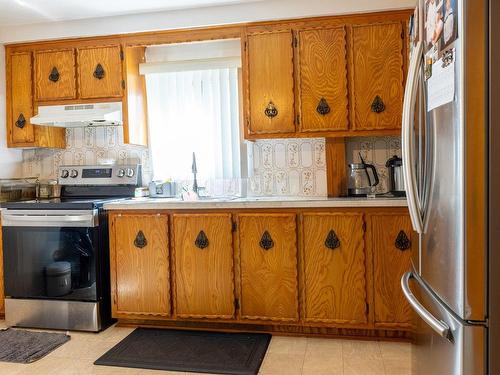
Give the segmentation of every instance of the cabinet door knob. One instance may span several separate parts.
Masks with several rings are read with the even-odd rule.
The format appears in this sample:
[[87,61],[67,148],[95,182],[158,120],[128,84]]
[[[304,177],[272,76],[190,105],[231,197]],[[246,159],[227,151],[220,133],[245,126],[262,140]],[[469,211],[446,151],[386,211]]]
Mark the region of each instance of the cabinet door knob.
[[100,80],[100,79],[104,78],[105,74],[105,72],[101,64],[99,62],[96,66],[96,67],[93,74],[94,77]]
[[274,242],[269,232],[266,229],[263,234],[259,243],[260,247],[265,250],[269,250],[274,247]]
[[326,238],[324,243],[325,247],[326,247],[333,250],[340,247],[340,241],[334,230],[330,230]]
[[16,122],[15,121],[15,126],[21,129],[24,128],[25,124],[26,124],[26,120],[23,114],[24,113],[20,113],[20,114]]
[[371,111],[375,113],[382,113],[385,109],[385,105],[382,99],[378,94],[374,99],[371,105]]
[[321,98],[316,109],[316,110],[319,114],[324,116],[330,113],[330,107],[327,102],[325,98]]
[[139,230],[134,241],[134,246],[141,249],[147,246],[147,240],[142,230]]
[[55,67],[53,67],[50,74],[49,73],[49,77],[48,77],[50,81],[54,82],[54,83],[58,81],[60,77],[60,73],[59,73],[57,68]]
[[403,230],[400,230],[400,231],[397,236],[395,242],[395,247],[400,250],[403,251],[410,249],[411,245],[411,241]]
[[208,247],[209,245],[209,241],[204,231],[202,230],[201,230],[195,240],[195,246],[199,248],[200,249],[204,249]]
[[278,110],[272,101],[270,101],[264,112],[267,117],[271,119],[277,116],[278,114]]

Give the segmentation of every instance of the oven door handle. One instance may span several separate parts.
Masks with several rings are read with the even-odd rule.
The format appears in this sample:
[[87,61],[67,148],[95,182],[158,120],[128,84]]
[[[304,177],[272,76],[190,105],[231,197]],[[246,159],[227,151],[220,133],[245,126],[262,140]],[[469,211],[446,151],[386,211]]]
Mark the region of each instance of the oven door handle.
[[11,214],[7,213],[2,213],[2,226],[17,227],[94,227],[98,226],[98,216],[94,214],[59,215],[29,215]]

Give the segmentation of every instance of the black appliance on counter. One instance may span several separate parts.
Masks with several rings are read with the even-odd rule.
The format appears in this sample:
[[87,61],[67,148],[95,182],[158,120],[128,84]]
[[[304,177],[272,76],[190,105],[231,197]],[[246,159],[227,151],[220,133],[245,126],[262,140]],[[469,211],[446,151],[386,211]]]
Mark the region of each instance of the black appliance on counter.
[[110,201],[132,197],[141,180],[141,165],[129,165],[125,166],[60,166],[58,183],[62,185],[61,198],[1,203],[3,243],[5,301],[5,322],[10,326],[89,331],[99,331],[111,324],[111,302],[108,219],[102,205]]

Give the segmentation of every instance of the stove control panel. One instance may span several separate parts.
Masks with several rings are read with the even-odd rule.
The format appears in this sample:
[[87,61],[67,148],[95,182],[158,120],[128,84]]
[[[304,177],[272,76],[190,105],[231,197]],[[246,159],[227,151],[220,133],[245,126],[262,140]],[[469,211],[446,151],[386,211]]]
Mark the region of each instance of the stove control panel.
[[59,176],[58,181],[60,185],[130,185],[139,186],[141,183],[141,165],[137,164],[133,165],[91,166],[78,166],[72,165],[59,167]]

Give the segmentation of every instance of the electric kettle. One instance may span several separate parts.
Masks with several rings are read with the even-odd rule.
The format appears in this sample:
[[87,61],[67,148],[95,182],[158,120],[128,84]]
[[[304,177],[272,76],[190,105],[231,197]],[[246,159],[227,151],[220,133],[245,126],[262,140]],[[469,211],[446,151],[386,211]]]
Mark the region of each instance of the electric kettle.
[[[378,185],[379,179],[376,169],[374,165],[365,163],[360,153],[360,156],[361,163],[355,163],[349,164],[350,174],[349,172],[348,187],[348,196],[366,196],[373,193],[374,187]],[[369,169],[371,172],[373,177],[370,177]]]

